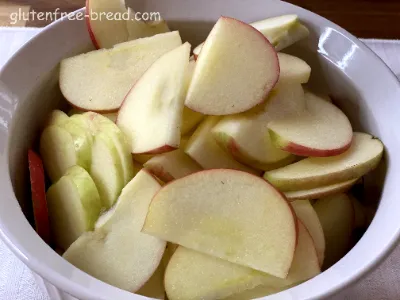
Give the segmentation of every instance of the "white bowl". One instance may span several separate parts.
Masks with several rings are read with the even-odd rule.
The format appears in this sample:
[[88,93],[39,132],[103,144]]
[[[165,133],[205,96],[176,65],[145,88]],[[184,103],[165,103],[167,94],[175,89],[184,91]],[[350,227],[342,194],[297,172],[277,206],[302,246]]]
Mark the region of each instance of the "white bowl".
[[[400,84],[384,63],[356,38],[338,26],[319,16],[301,8],[284,2],[259,0],[248,1],[234,0],[184,1],[176,0],[152,1],[141,2],[147,11],[160,11],[173,27],[181,30],[183,38],[190,37],[194,45],[204,39],[212,25],[220,15],[226,15],[250,22],[272,16],[291,13],[298,14],[311,30],[311,37],[295,46],[290,50],[308,61],[313,69],[311,84],[316,89],[328,91],[352,120],[354,127],[377,136],[384,142],[386,148],[385,163],[369,178],[368,195],[381,201],[376,216],[368,230],[356,246],[341,260],[331,268],[315,278],[294,288],[266,298],[271,299],[319,299],[335,292],[362,276],[385,257],[393,247],[399,236],[400,186],[399,182],[400,166],[400,140],[397,131],[400,114]],[[132,300],[144,298],[118,289],[95,279],[77,269],[64,260],[38,237],[22,212],[29,200],[26,153],[38,135],[44,116],[53,108],[58,106],[61,96],[57,83],[57,70],[60,60],[89,48],[91,43],[84,22],[64,19],[50,25],[20,50],[6,65],[0,75],[0,186],[2,195],[0,211],[0,236],[19,258],[35,272],[58,288],[80,299]]]

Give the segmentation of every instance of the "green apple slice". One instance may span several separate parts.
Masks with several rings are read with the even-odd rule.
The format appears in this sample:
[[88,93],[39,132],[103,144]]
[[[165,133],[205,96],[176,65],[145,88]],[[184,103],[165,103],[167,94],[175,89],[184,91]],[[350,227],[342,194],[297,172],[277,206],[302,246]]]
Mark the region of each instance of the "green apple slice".
[[368,134],[362,133],[354,133],[354,136],[351,148],[341,155],[330,157],[310,157],[282,168],[266,172],[263,177],[283,192],[295,191],[315,188],[333,184],[361,177],[376,167],[379,163],[382,157],[383,151],[383,145],[381,141]]
[[111,138],[107,134],[100,132],[94,136],[92,151],[92,160],[90,169],[90,173],[98,189],[104,207],[109,208],[114,204],[121,192],[124,186],[124,176],[120,157],[117,149]]
[[258,177],[241,171],[220,169],[202,171],[171,182],[162,188],[152,201],[143,230],[143,232],[154,235],[167,241],[233,262],[284,278],[287,274],[291,265],[296,241],[296,225],[291,208],[284,197],[270,185]]
[[166,242],[146,234],[141,233],[141,229],[145,220],[151,199],[160,189],[159,183],[150,175],[146,171],[142,171],[125,187],[114,208],[110,211],[107,219],[92,232],[85,233],[64,253],[63,257],[81,270],[99,279],[116,287],[132,292],[136,292],[148,281],[159,265],[166,247]]
[[50,221],[53,239],[57,247],[65,250],[82,234],[87,231],[92,230],[101,210],[101,201],[96,187],[90,175],[82,167],[76,166],[69,168],[63,177],[49,188],[47,193],[47,197]]
[[65,123],[69,119],[67,114],[60,110],[53,110],[50,114],[50,115],[47,121],[46,126],[57,125],[59,125]]
[[288,54],[282,53],[278,53],[278,56],[280,68],[280,72],[279,83],[283,82],[296,83],[304,84],[308,82],[311,75],[311,67],[303,60],[297,57]]

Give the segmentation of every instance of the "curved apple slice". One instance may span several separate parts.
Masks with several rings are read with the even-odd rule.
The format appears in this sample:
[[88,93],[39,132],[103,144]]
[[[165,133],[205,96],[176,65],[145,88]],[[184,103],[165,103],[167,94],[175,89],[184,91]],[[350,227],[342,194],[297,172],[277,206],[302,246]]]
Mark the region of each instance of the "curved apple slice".
[[283,192],[310,189],[333,184],[361,177],[376,167],[379,163],[382,157],[383,151],[383,145],[381,141],[368,134],[362,133],[354,133],[354,137],[350,149],[341,155],[330,157],[310,157],[282,168],[266,172],[264,178]]
[[290,201],[298,200],[317,199],[331,195],[340,193],[345,192],[351,188],[358,180],[358,178],[326,186],[319,187],[311,189],[288,192],[284,193],[287,199]]
[[270,185],[258,177],[241,171],[220,169],[214,170],[202,171],[174,181],[162,188],[152,201],[143,230],[144,232],[191,249],[195,250],[280,277],[286,277],[292,262],[296,239],[296,225],[293,213],[290,206],[282,195]]
[[322,266],[324,260],[325,252],[325,239],[323,229],[320,221],[317,214],[314,209],[309,200],[299,200],[298,201],[290,202],[298,218],[304,225],[307,229],[311,236],[313,240],[316,252],[318,258],[319,266]]
[[119,109],[126,95],[147,70],[159,57],[182,44],[182,42],[178,32],[171,32],[124,43],[111,49],[103,49],[83,54],[62,60],[60,67],[60,88],[67,101],[76,108],[87,111],[106,112],[106,113],[115,111]]
[[185,104],[193,110],[208,115],[228,115],[246,111],[263,102],[270,91],[275,85],[279,77],[279,64],[275,50],[266,38],[258,31],[249,25],[231,18],[221,17],[213,28],[206,41],[197,60],[195,69]]
[[101,201],[96,186],[88,173],[82,168],[78,166],[74,166],[68,170],[62,178],[49,188],[47,194],[49,213],[52,235],[55,242],[56,246],[64,250],[68,248],[80,235],[87,231],[92,230],[101,210]]
[[120,109],[117,120],[117,124],[127,137],[132,153],[137,154],[157,154],[170,151],[179,147],[180,141],[180,131],[184,102],[184,97],[186,78],[189,62],[190,44],[187,43],[171,51],[163,56],[152,65],[138,82],[127,95]]
[[165,20],[162,20],[151,22],[146,23],[142,21],[136,19],[135,13],[132,9],[128,8],[129,19],[126,23],[127,28],[130,41],[133,40],[145,37],[148,37],[163,33],[169,32],[170,30]]
[[279,148],[285,151],[301,156],[311,156],[322,157],[339,155],[349,149],[353,136],[353,132],[351,124],[346,115],[338,108],[332,104],[324,100],[317,97],[308,97],[307,93],[306,98],[307,109],[300,114],[294,117],[290,117],[272,121],[268,125],[269,130],[272,142]]
[[282,53],[278,53],[278,56],[280,68],[280,73],[279,82],[289,82],[304,84],[308,82],[311,74],[311,67],[303,60],[297,57],[288,54]]
[[46,126],[56,125],[60,125],[64,123],[69,120],[69,118],[67,114],[62,111],[58,110],[53,110],[50,114],[50,115],[47,121]]
[[160,188],[159,184],[148,172],[142,171],[125,187],[115,206],[109,213],[107,220],[93,231],[85,233],[64,253],[63,257],[71,263],[85,272],[99,279],[116,287],[132,292],[136,292],[148,281],[159,265],[166,247],[166,242],[146,234],[140,232],[146,217],[151,200]]
[[50,243],[50,228],[48,210],[46,196],[45,177],[43,163],[39,155],[32,150],[28,150],[28,160],[30,177],[31,191],[33,210],[35,225],[36,230],[39,236],[48,244]]

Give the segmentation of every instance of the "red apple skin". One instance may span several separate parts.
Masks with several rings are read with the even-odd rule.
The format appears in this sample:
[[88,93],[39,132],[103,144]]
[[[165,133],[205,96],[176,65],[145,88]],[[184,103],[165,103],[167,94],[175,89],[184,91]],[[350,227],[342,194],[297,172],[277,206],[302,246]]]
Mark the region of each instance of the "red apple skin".
[[325,157],[336,156],[341,154],[345,152],[350,148],[352,143],[352,139],[345,145],[339,148],[322,150],[323,149],[315,149],[307,147],[290,142],[286,141],[279,136],[273,131],[269,129],[270,136],[272,141],[274,145],[283,150],[298,156],[310,157]]
[[43,164],[42,160],[39,155],[32,150],[28,150],[28,160],[30,176],[33,210],[35,222],[36,230],[40,237],[49,245],[51,241],[50,236],[50,227],[47,204],[46,196],[45,183],[45,178]]
[[170,172],[165,171],[163,167],[155,166],[148,166],[144,168],[152,175],[155,176],[165,183],[171,182],[172,181],[176,179],[169,173]]
[[96,49],[100,49],[101,48],[98,43],[95,37],[94,33],[91,28],[90,19],[90,10],[89,1],[91,0],[86,0],[86,14],[85,18],[86,24],[88,31],[90,37],[93,44]]
[[133,153],[135,154],[140,155],[144,155],[163,154],[164,153],[173,151],[178,149],[180,147],[175,146],[165,145],[160,147],[146,152],[140,153]]

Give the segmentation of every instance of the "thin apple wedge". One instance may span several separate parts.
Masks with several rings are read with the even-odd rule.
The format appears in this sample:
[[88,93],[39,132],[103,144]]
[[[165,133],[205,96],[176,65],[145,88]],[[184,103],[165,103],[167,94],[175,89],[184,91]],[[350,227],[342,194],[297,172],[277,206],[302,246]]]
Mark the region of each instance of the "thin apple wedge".
[[310,157],[282,168],[266,172],[264,178],[279,189],[284,192],[310,189],[342,182],[361,177],[376,167],[379,163],[382,157],[384,148],[382,142],[378,139],[368,134],[362,133],[354,133],[353,141],[349,150],[340,155],[331,157]]
[[324,260],[325,252],[325,241],[324,232],[320,221],[318,216],[310,202],[311,201],[305,200],[297,200],[299,201],[290,202],[295,212],[297,217],[303,224],[306,228],[310,234],[313,240],[316,252],[318,258],[319,266],[322,266]]
[[282,195],[270,185],[258,177],[241,171],[220,169],[199,172],[174,181],[163,187],[153,200],[142,232],[154,235],[165,240],[211,255],[283,278],[287,276],[292,260],[297,237],[294,215],[290,206]]
[[296,83],[286,84],[282,83],[273,91],[265,103],[257,109],[245,113],[224,117],[212,130],[213,136],[220,146],[233,156],[237,160],[247,165],[254,166],[265,171],[284,166],[294,161],[294,156],[274,146],[270,139],[267,126],[270,121],[277,119],[296,116],[304,111],[306,107],[305,105],[304,92],[300,84]]
[[65,59],[61,62],[60,73],[60,88],[67,101],[73,106],[82,110],[102,112],[110,112],[118,110],[128,92],[142,76],[145,72],[159,57],[182,44],[182,42],[178,32],[170,32],[125,43],[117,47],[110,49],[103,49]]
[[87,231],[92,230],[101,210],[101,201],[95,184],[89,174],[82,168],[78,166],[74,166],[68,170],[62,178],[49,188],[47,192],[48,207],[49,213],[52,236],[56,246],[64,250],[68,248],[80,235]]
[[31,192],[33,211],[35,223],[35,227],[36,231],[41,238],[48,244],[50,243],[50,228],[48,210],[46,197],[45,176],[44,170],[43,163],[39,155],[32,150],[28,150],[28,159],[30,179],[31,188]]
[[190,49],[190,44],[186,43],[185,44],[171,51],[163,56],[152,65],[128,94],[118,114],[117,124],[125,134],[131,147],[131,152],[135,154],[156,154],[170,151],[179,147],[181,134],[180,129],[182,121],[182,116],[184,104],[184,97],[186,78],[186,73],[188,69]]
[[306,228],[299,221],[298,226],[299,230],[298,241],[293,260],[289,273],[286,279],[277,278],[245,267],[182,247],[178,248],[172,257],[165,274],[165,286],[167,294],[170,300],[213,299],[255,299],[251,296],[261,290],[264,292],[267,287],[270,290],[278,291],[300,282],[311,278],[319,274],[320,270],[317,257],[312,239]]
[[280,73],[279,82],[292,82],[297,83],[304,84],[308,82],[311,75],[311,67],[303,60],[297,57],[288,54],[282,53],[278,53],[278,56],[280,68]]
[[85,272],[99,279],[116,287],[132,292],[136,292],[148,281],[159,265],[167,243],[159,239],[140,232],[146,217],[150,201],[160,188],[159,184],[148,172],[142,171],[125,187],[115,206],[106,216],[101,225],[97,224],[95,231],[84,233],[62,256],[71,263]]
[[203,170],[199,165],[180,149],[174,151],[155,156],[148,161],[143,165],[144,168],[164,182],[167,183],[176,179],[178,179],[197,172]]
[[312,199],[316,199],[327,196],[345,192],[349,190],[359,179],[353,179],[335,184],[319,187],[306,190],[302,190],[289,192],[284,193],[286,197],[289,201],[302,200]]
[[[283,15],[281,16],[273,17],[252,23],[250,25],[261,32],[270,42],[274,46],[277,51],[279,51],[302,39],[307,37],[309,33],[308,29],[303,25],[300,22],[297,15]],[[202,43],[193,50],[193,52],[196,58],[200,54],[202,47],[205,43]]]
[[307,97],[308,93],[305,98],[307,109],[301,114],[295,117],[289,117],[273,121],[268,124],[269,132],[274,145],[285,151],[301,156],[307,156],[322,157],[339,155],[346,151],[350,147],[353,136],[353,132],[351,124],[346,115],[338,108],[332,104],[324,100],[317,97]]
[[238,162],[220,147],[215,140],[211,131],[214,126],[219,122],[221,118],[216,116],[212,116],[206,118],[200,125],[192,135],[184,149],[185,153],[191,157],[195,161],[204,169],[213,169],[222,168],[239,170],[255,174],[258,172]]
[[249,25],[231,18],[221,17],[212,30],[206,41],[196,62],[196,66],[185,104],[193,110],[208,115],[228,115],[246,111],[263,102],[278,80],[279,76],[279,65],[277,55],[274,49],[267,39],[258,31]]
[[137,19],[136,13],[130,8],[128,8],[129,19],[126,23],[129,39],[129,40],[133,40],[146,37],[150,37],[158,34],[165,33],[170,31],[166,21],[161,19],[161,20],[150,22],[144,22]]
[[350,248],[352,232],[354,227],[355,215],[352,202],[348,196],[344,194],[335,195],[319,199],[313,206],[321,223],[323,229],[326,242],[325,258],[324,263],[324,269],[328,268],[334,264],[344,256]]

